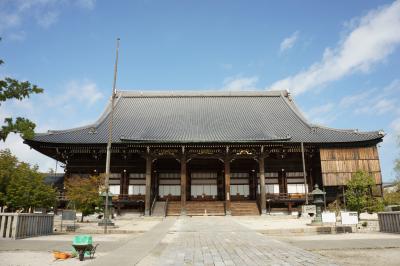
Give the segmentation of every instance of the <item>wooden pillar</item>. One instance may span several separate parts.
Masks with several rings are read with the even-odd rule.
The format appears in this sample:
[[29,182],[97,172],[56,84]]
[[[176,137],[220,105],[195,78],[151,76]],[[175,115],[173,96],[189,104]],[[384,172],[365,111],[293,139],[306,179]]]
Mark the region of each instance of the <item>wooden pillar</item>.
[[304,179],[305,193],[305,200],[306,200],[305,204],[308,205],[308,193],[307,176],[305,162],[304,145],[302,141],[301,144],[301,151],[302,159],[303,175]]
[[226,215],[231,215],[231,209],[230,191],[230,176],[231,178],[230,171],[230,159],[229,155],[226,155],[225,157],[224,164],[225,182],[225,193],[226,211]]
[[266,196],[265,177],[265,159],[263,155],[262,154],[259,158],[259,167],[260,185],[260,203],[261,213],[262,215],[266,214]]
[[180,162],[181,162],[181,204],[181,214],[184,215],[186,214],[186,210],[185,207],[186,203],[187,179],[187,171],[186,156],[184,152],[184,148],[182,148],[182,154]]
[[127,200],[129,197],[129,190],[130,180],[129,173],[125,170],[124,169],[125,181],[125,186],[124,195],[125,193]]
[[151,201],[151,180],[152,174],[151,176],[152,166],[152,159],[150,155],[148,153],[146,156],[146,178],[145,205],[145,216],[149,216],[150,215]]
[[120,192],[119,198],[121,199],[123,198],[125,193],[124,194],[125,186],[125,176],[124,172],[121,172],[120,175],[120,190],[119,194]]

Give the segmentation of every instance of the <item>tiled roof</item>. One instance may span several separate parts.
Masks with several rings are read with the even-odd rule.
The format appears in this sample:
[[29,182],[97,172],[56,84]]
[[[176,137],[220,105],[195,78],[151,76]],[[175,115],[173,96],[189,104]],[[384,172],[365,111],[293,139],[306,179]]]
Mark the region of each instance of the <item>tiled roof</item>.
[[[302,115],[293,102],[287,91],[241,92],[151,93],[129,92],[121,91],[117,95],[113,124],[113,143],[130,142],[184,143],[203,142],[211,143],[216,142],[226,143],[237,142],[263,142],[276,141],[322,143],[355,142],[382,139],[383,133],[379,132],[359,132],[352,130],[338,130],[310,124]],[[111,104],[109,104],[104,113],[98,121],[91,125],[73,129],[58,131],[50,131],[45,134],[37,134],[33,141],[55,143],[106,143],[108,139],[108,126],[110,119]]]

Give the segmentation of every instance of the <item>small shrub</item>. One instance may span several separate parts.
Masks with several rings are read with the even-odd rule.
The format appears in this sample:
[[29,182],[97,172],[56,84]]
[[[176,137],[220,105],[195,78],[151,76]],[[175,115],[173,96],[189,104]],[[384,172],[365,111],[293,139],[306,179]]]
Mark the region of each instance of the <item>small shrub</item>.
[[367,221],[364,221],[364,223],[363,221],[361,225],[364,227],[367,227],[368,223]]

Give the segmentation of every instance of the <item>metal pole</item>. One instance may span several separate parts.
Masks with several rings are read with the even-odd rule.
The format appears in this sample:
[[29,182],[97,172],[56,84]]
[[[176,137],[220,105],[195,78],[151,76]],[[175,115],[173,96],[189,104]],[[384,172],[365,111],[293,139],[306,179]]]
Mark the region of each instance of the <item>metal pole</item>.
[[301,148],[302,158],[303,174],[304,178],[305,192],[306,201],[306,205],[308,205],[308,189],[306,173],[305,164],[304,147],[304,145],[302,141],[301,144]]
[[119,42],[120,38],[117,38],[116,45],[116,57],[114,69],[114,76],[112,92],[111,101],[111,109],[109,126],[108,137],[107,149],[106,160],[105,186],[106,197],[105,201],[104,218],[104,233],[107,234],[107,228],[109,209],[108,211],[109,203],[109,196],[108,198],[109,191],[109,187],[110,167],[111,149],[112,137],[113,123],[114,109],[114,105],[116,94],[116,88],[117,72],[118,58]]

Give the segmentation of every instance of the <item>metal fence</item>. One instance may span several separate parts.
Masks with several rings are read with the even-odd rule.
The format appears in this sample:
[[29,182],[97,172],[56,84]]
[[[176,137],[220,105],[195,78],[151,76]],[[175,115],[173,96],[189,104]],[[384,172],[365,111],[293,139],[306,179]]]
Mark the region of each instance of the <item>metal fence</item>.
[[53,220],[54,216],[47,214],[40,214],[18,213],[0,213],[0,238],[6,238],[17,239],[52,234],[53,230]]
[[382,232],[399,233],[400,233],[400,211],[395,211],[397,212],[379,212],[378,215],[380,231]]

